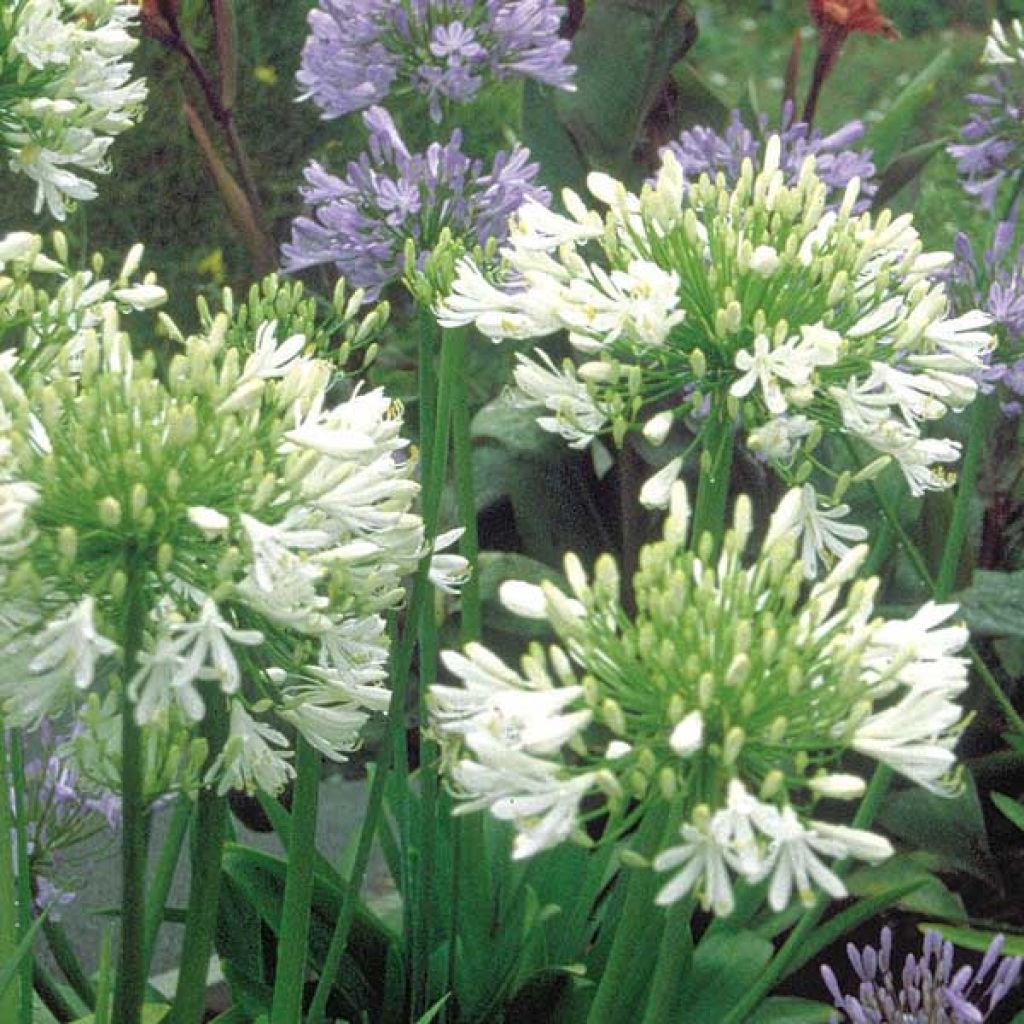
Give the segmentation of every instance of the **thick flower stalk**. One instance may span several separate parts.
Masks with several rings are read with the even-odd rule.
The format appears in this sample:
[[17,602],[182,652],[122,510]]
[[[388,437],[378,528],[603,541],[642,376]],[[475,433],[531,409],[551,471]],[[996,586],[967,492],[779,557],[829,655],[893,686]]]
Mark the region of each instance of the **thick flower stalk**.
[[410,153],[388,112],[376,106],[363,116],[370,135],[368,150],[349,164],[344,179],[332,174],[315,161],[305,171],[307,186],[300,190],[310,210],[293,221],[291,242],[284,245],[285,269],[294,271],[329,263],[371,299],[405,272],[408,241],[424,261],[446,234],[468,247],[506,239],[510,215],[527,199],[546,205],[549,193],[536,184],[537,166],[523,147],[496,154],[489,169],[463,152],[461,132],[455,131],[446,143],[433,142],[424,153]]
[[133,79],[128,56],[138,44],[133,34],[138,16],[138,6],[113,0],[16,0],[0,9],[0,142],[11,170],[29,177],[37,184],[36,213],[45,205],[52,216],[61,221],[74,202],[93,199],[97,190],[92,178],[110,172],[109,150],[115,137],[133,125],[140,115],[147,91],[142,79]]
[[334,118],[384,102],[392,94],[416,93],[426,97],[432,119],[440,122],[445,105],[470,101],[490,81],[522,76],[558,88],[570,88],[574,69],[567,61],[570,43],[558,36],[565,5],[555,0],[322,0],[309,16],[310,33],[303,50],[298,80],[304,98],[312,98],[327,118]]
[[550,622],[559,641],[547,651],[535,645],[516,671],[478,643],[444,655],[444,664],[462,685],[436,685],[431,692],[431,720],[441,740],[458,814],[483,809],[516,828],[514,857],[526,857],[569,839],[588,841],[583,828],[591,815],[608,814],[602,839],[615,840],[659,804],[667,804],[679,839],[667,839],[652,860],[656,871],[673,871],[656,900],[670,904],[692,891],[720,916],[733,908],[733,879],[771,880],[767,899],[777,912],[797,897],[810,904],[817,889],[839,899],[847,890],[827,860],[882,860],[892,852],[887,839],[835,822],[831,800],[856,798],[866,783],[844,766],[848,750],[888,765],[933,792],[948,792],[955,777],[953,749],[963,717],[955,699],[967,686],[966,629],[949,623],[956,606],[927,604],[907,620],[883,620],[873,612],[877,581],[855,579],[867,549],[852,550],[824,580],[805,590],[802,561],[791,534],[802,496],[794,490],[782,501],[752,562],[743,558],[754,527],[749,500],[740,497],[719,558],[711,560],[712,536],[690,537],[690,513],[684,484],[676,482],[662,540],[642,548],[634,584],[636,612],[632,618],[623,609],[618,568],[610,555],[599,558],[591,580],[571,554],[564,565],[572,593],[515,581],[503,585],[501,599],[514,612]]
[[[591,174],[588,187],[609,210],[603,217],[570,192],[565,192],[566,217],[527,201],[515,218],[498,279],[469,259],[462,260],[451,294],[438,305],[443,325],[474,323],[490,339],[529,339],[566,330],[576,358],[556,367],[545,357],[520,357],[515,379],[525,400],[545,408],[541,424],[581,448],[607,429],[617,441],[637,427],[658,444],[676,420],[697,415],[705,429],[735,429],[745,434],[747,445],[793,485],[812,479],[802,531],[809,542],[808,575],[820,555],[844,553],[846,540],[865,536],[859,528],[831,522],[847,510],[838,502],[852,477],[829,469],[814,451],[824,436],[858,443],[870,459],[872,474],[894,461],[914,495],[950,486],[960,446],[925,427],[972,402],[978,388],[974,378],[994,344],[985,314],[974,310],[952,320],[946,289],[933,276],[952,259],[949,253],[925,253],[909,216],[854,214],[860,183],[852,179],[837,210],[825,210],[828,192],[808,155],[795,182],[786,185],[779,138],[772,137],[759,174],[746,159],[734,186],[722,174],[687,184],[676,156],[667,149],[657,180],[636,196],[605,174]],[[649,485],[648,502],[664,504],[679,458]],[[822,479],[836,484],[826,509],[816,495]]]
[[[858,177],[861,184],[857,212],[868,208],[877,187],[871,150],[856,148],[866,131],[861,121],[853,120],[826,136],[794,118],[792,103],[786,103],[779,132],[780,150],[779,166],[788,185],[796,185],[807,156],[815,156],[815,172],[828,189],[827,205],[838,206],[851,180]],[[667,146],[678,162],[683,176],[689,181],[697,181],[703,173],[714,179],[720,171],[730,187],[738,181],[744,161],[749,160],[757,167],[762,161],[769,136],[767,115],[759,115],[756,130],[745,125],[738,110],[733,110],[727,127],[721,133],[705,126],[696,126],[685,130]]]
[[1002,956],[1003,937],[996,936],[976,970],[968,966],[955,968],[953,945],[933,930],[926,934],[921,957],[908,954],[902,964],[893,958],[891,929],[883,928],[879,948],[867,946],[859,950],[851,943],[847,947],[848,957],[859,982],[856,994],[844,993],[834,972],[829,966],[822,966],[821,973],[840,1016],[833,1019],[851,1024],[980,1024],[991,1019],[993,1012],[1019,980],[1023,958]]
[[[1019,180],[1024,168],[1019,156],[1024,137],[1021,126],[1021,116],[1024,109],[1024,29],[1016,19],[1007,27],[993,20],[982,61],[989,69],[978,92],[966,96],[972,108],[971,116],[960,132],[961,141],[948,146],[948,152],[955,159],[966,192],[978,197],[985,209],[994,210],[1003,194],[1010,190],[1012,203],[1019,193]],[[1008,189],[1003,186],[1012,182]]]
[[[302,334],[288,334],[294,295],[281,289],[276,304],[286,321],[248,322],[249,311],[264,301],[257,288],[248,307],[207,317],[204,333],[185,339],[163,375],[150,355],[136,355],[111,303],[104,308],[102,324],[78,332],[41,373],[12,356],[0,375],[4,461],[0,547],[4,601],[0,700],[8,723],[31,727],[91,697],[83,725],[104,720],[101,709],[125,658],[125,616],[141,613],[141,642],[126,682],[136,720],[148,730],[195,728],[214,696],[230,717],[228,740],[202,778],[223,793],[232,788],[278,792],[293,773],[288,730],[296,730],[323,755],[339,759],[356,746],[365,720],[388,705],[386,613],[404,598],[404,581],[424,552],[423,525],[414,509],[419,489],[401,432],[401,409],[381,391],[356,388],[339,404],[327,398],[334,373]],[[383,307],[358,320],[359,293],[341,302],[338,315],[352,337],[365,340],[383,325]]]

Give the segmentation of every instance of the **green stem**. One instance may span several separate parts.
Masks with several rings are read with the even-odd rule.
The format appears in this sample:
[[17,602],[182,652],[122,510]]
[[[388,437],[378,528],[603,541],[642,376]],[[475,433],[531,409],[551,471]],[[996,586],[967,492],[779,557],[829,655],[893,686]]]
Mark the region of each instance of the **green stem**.
[[934,588],[935,600],[943,601],[953,592],[968,525],[971,502],[975,496],[977,479],[985,438],[986,429],[990,418],[988,414],[991,401],[988,397],[979,396],[972,405],[970,416],[968,438],[959,476],[953,511]]
[[343,891],[343,900],[308,1014],[308,1024],[324,1024],[328,998],[343,955],[359,898],[372,847],[374,835],[383,805],[383,799],[388,771],[387,759],[383,747],[371,784],[367,807],[362,824],[354,861],[347,883]]
[[290,851],[288,861],[280,935],[279,954],[269,1024],[294,1024],[301,1019],[314,874],[314,858],[311,851],[315,850],[317,809],[320,775],[320,759],[315,749],[300,736],[296,740],[296,780],[291,819]]
[[660,946],[642,1024],[673,1024],[680,1019],[677,1002],[682,982],[686,975],[693,955],[693,942],[690,928],[694,900],[690,897],[679,901],[668,910],[665,927]]
[[732,428],[725,409],[712,406],[703,437],[699,482],[693,514],[691,533],[694,543],[699,544],[704,533],[710,533],[714,539],[716,551],[725,532],[725,511],[728,498],[734,445]]
[[[804,914],[758,980],[722,1022],[722,1024],[744,1024],[761,1002],[788,973],[791,965],[799,955],[802,947],[817,925],[830,902],[829,898],[820,896]],[[878,765],[854,818],[853,827],[865,829],[870,827],[888,788],[893,771],[885,765]],[[841,873],[846,862],[840,862],[836,869]]]
[[[15,955],[19,942],[18,926],[17,889],[15,870],[15,848],[11,842],[14,827],[11,804],[8,795],[11,790],[8,767],[7,746],[7,730],[0,721],[0,964],[7,965]],[[19,1021],[20,1008],[25,1001],[26,994],[18,985],[12,984],[0,995],[0,1021]],[[28,994],[28,1002],[31,1009],[31,990]]]
[[89,1016],[91,1009],[82,1002],[77,995],[61,986],[40,960],[33,960],[33,981],[34,987],[42,1003],[59,1022],[74,1022]]
[[124,654],[121,688],[121,752],[122,854],[121,935],[113,1017],[120,1024],[136,1024],[140,1021],[146,986],[144,955],[144,925],[146,906],[147,812],[144,788],[144,755],[141,730],[136,722],[134,706],[128,694],[129,682],[136,673],[137,659],[142,643],[146,613],[145,580],[131,552],[126,563],[126,585],[124,601],[122,646]]
[[[227,818],[227,800],[210,785],[200,789],[194,822],[189,903],[187,909],[180,970],[172,1011],[168,1024],[200,1024],[205,1007],[207,981],[216,928],[221,877],[221,857]],[[204,695],[206,709],[201,731],[207,745],[207,765],[214,762],[228,738],[229,722],[227,704],[219,691],[209,686]],[[115,1012],[114,1019],[120,1023],[121,1018]]]
[[472,449],[468,396],[462,364],[464,360],[465,332],[445,331],[446,335],[458,335],[449,343],[456,348],[460,365],[457,390],[453,402],[453,462],[458,520],[464,531],[460,544],[460,552],[469,562],[470,576],[461,589],[461,638],[463,642],[479,639],[482,629],[482,612],[479,575],[479,543],[477,527],[476,500],[473,478]]
[[145,945],[144,962],[147,975],[151,964],[158,933],[163,921],[167,899],[180,857],[181,851],[192,814],[192,801],[184,794],[178,794],[161,850],[156,869],[149,891],[150,898],[145,921]]
[[66,933],[61,924],[49,916],[44,922],[42,928],[54,959],[72,988],[86,1005],[96,1006],[96,991],[82,966]]
[[[637,974],[645,966],[637,963],[636,950],[644,934],[652,925],[652,904],[658,882],[651,868],[632,868],[626,878],[620,875],[619,884],[626,884],[626,894],[620,918],[615,924],[615,932],[608,958],[586,1019],[588,1024],[623,1024],[635,1015],[635,1006],[627,1005],[626,995],[636,986]],[[634,851],[648,859],[657,849],[665,831],[668,814],[667,804],[659,804],[647,812],[634,840]]]
[[[32,926],[33,895],[27,829],[27,820],[24,802],[25,782],[22,733],[17,729],[11,733],[10,763],[14,797],[14,819],[16,850],[18,868],[17,874],[18,928],[19,939],[27,935]],[[21,989],[22,995],[19,1024],[33,1024],[32,991],[32,975],[31,954],[21,961]]]

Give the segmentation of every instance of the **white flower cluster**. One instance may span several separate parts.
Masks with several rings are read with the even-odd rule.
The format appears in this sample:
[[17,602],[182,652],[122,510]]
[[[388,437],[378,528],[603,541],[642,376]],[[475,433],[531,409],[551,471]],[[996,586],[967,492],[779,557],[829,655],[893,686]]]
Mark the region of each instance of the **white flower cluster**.
[[[953,478],[942,468],[960,456],[956,441],[925,435],[927,425],[965,407],[976,396],[976,377],[995,342],[980,311],[951,320],[946,292],[933,276],[952,259],[949,253],[925,253],[909,216],[854,214],[860,182],[852,180],[838,209],[826,210],[825,190],[808,156],[795,186],[787,186],[779,166],[780,142],[774,137],[758,174],[748,159],[734,188],[720,178],[687,183],[672,152],[666,150],[657,179],[637,196],[605,174],[591,174],[588,188],[609,209],[603,217],[570,191],[563,193],[564,216],[527,202],[516,215],[498,282],[470,259],[462,260],[451,293],[436,310],[443,326],[473,323],[490,339],[528,339],[566,331],[576,357],[558,367],[547,356],[520,357],[515,379],[524,399],[545,409],[540,424],[581,448],[607,429],[618,439],[639,426],[654,444],[666,437],[675,419],[687,418],[701,429],[713,421],[746,431],[747,444],[791,485],[825,474],[837,485],[826,511],[843,513],[838,503],[849,481],[812,454],[825,436],[842,436],[862,444],[877,455],[871,473],[894,460],[914,495],[949,486]],[[843,535],[815,513],[806,532],[823,531],[832,543],[815,545],[816,556],[846,551]],[[654,486],[665,503],[670,472]],[[847,539],[865,536],[856,526]]]
[[733,876],[756,882],[770,877],[769,902],[781,911],[795,892],[808,903],[816,887],[837,898],[845,894],[842,882],[822,858],[880,860],[892,853],[888,840],[870,832],[825,822],[814,813],[818,800],[856,798],[866,790],[863,779],[844,770],[843,756],[849,749],[884,763],[933,792],[949,792],[962,711],[956,701],[967,685],[966,628],[947,624],[956,607],[928,604],[906,621],[874,617],[876,581],[855,579],[867,549],[859,546],[807,592],[793,530],[803,495],[795,489],[779,504],[757,558],[749,565],[742,557],[753,529],[749,502],[741,497],[719,559],[710,560],[710,537],[688,541],[689,509],[684,485],[674,484],[663,540],[642,549],[635,581],[635,617],[623,611],[616,563],[604,555],[590,580],[575,557],[565,559],[570,595],[549,584],[507,583],[501,599],[515,613],[551,622],[560,642],[546,651],[534,645],[517,672],[480,644],[444,654],[444,665],[462,683],[431,688],[431,721],[443,744],[458,812],[485,809],[516,828],[514,856],[525,857],[574,837],[584,840],[581,801],[586,794],[605,796],[605,839],[615,839],[657,804],[666,805],[681,831],[682,843],[659,852],[652,863],[657,870],[679,869],[657,898],[667,904],[694,890],[719,915],[731,912]]
[[[413,461],[401,436],[401,409],[380,390],[356,390],[338,405],[327,400],[333,369],[311,353],[303,334],[281,338],[277,321],[263,321],[241,347],[227,341],[240,332],[222,312],[158,376],[152,356],[135,356],[111,305],[98,326],[78,330],[44,371],[9,358],[0,371],[4,468],[0,491],[0,574],[4,611],[0,632],[0,701],[7,722],[31,726],[77,702],[123,668],[126,622],[141,616],[142,636],[136,664],[127,681],[137,720],[148,729],[189,728],[206,715],[211,699],[229,708],[230,737],[204,776],[219,787],[279,791],[291,774],[289,741],[278,725],[287,722],[327,757],[341,758],[356,746],[365,720],[388,706],[386,613],[404,599],[404,580],[426,552]],[[465,574],[465,561],[448,554],[437,559],[433,577],[449,589]]]
[[138,17],[138,5],[110,0],[15,0],[0,8],[0,88],[4,97],[0,120],[0,147],[7,151],[10,170],[27,175],[37,184],[36,213],[45,205],[53,217],[63,221],[71,202],[95,198],[96,187],[89,177],[109,172],[108,152],[114,138],[136,122],[147,94],[144,81],[131,79],[132,69],[127,57],[138,44],[132,33]]
[[982,58],[983,63],[990,65],[1009,65],[1016,64],[1024,66],[1024,27],[1020,19],[1014,19],[1005,26],[997,20],[993,18]]

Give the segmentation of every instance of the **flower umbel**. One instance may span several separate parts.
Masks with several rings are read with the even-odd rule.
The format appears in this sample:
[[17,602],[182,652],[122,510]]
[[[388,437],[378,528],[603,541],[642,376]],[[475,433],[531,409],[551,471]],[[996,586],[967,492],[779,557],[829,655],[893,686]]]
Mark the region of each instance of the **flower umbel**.
[[385,101],[389,95],[413,92],[427,97],[432,118],[439,122],[443,105],[471,101],[488,81],[520,76],[561,88],[570,88],[574,68],[566,62],[570,43],[558,35],[564,5],[556,0],[387,0],[320,0],[318,8],[309,14],[310,34],[303,49],[302,65],[297,77],[305,98],[312,98],[327,118],[335,118]]
[[994,344],[986,315],[972,309],[953,319],[945,287],[932,276],[952,259],[949,253],[925,253],[909,216],[855,214],[860,184],[852,178],[838,207],[827,211],[828,190],[809,155],[795,180],[781,168],[782,144],[777,136],[768,141],[759,174],[746,158],[733,186],[723,172],[688,183],[672,148],[665,150],[658,178],[637,196],[605,174],[591,174],[588,187],[609,210],[603,217],[566,191],[564,217],[527,201],[515,218],[499,276],[467,259],[437,313],[443,325],[473,323],[491,339],[543,337],[565,329],[576,358],[554,374],[533,363],[523,364],[524,392],[556,414],[541,422],[580,445],[609,430],[617,441],[652,418],[695,419],[697,432],[714,422],[746,433],[750,444],[788,484],[835,485],[828,506],[837,506],[852,477],[830,473],[813,451],[826,436],[860,442],[884,461],[898,464],[913,495],[952,484],[944,465],[957,460],[960,446],[923,425],[964,408],[977,394],[976,378]]
[[490,168],[462,152],[460,132],[456,131],[445,144],[433,142],[424,153],[409,153],[389,113],[376,106],[363,116],[370,133],[369,150],[348,165],[346,177],[335,176],[314,161],[305,172],[307,187],[301,189],[310,211],[293,222],[291,242],[283,246],[286,268],[293,271],[330,263],[371,299],[405,271],[406,242],[412,240],[418,253],[426,255],[438,244],[445,229],[467,248],[506,236],[508,217],[528,198],[546,204],[548,192],[535,184],[537,165],[530,162],[529,151],[517,146],[510,153],[498,152]]
[[115,137],[136,122],[147,94],[143,80],[132,80],[128,56],[138,44],[131,32],[138,16],[137,5],[110,0],[21,0],[0,9],[0,92],[5,97],[0,112],[0,148],[8,154],[8,168],[31,178],[37,184],[36,213],[45,205],[52,216],[61,221],[75,201],[93,199],[97,192],[91,176],[109,173],[108,151]]
[[732,878],[771,879],[768,900],[779,911],[795,896],[808,903],[817,889],[839,898],[846,890],[826,861],[850,856],[874,862],[892,853],[884,837],[817,819],[819,800],[857,796],[865,783],[842,770],[843,754],[855,749],[939,793],[949,790],[961,710],[954,700],[966,688],[965,629],[947,624],[956,607],[928,605],[910,619],[885,621],[873,615],[877,581],[855,579],[867,548],[856,548],[805,594],[803,563],[788,522],[803,499],[794,491],[774,515],[762,548],[749,563],[744,556],[753,528],[750,503],[741,497],[719,559],[711,561],[711,536],[690,539],[686,488],[676,482],[662,540],[642,548],[634,583],[636,614],[631,618],[622,607],[618,569],[609,555],[599,558],[591,581],[574,555],[564,565],[572,593],[516,582],[504,585],[501,599],[513,612],[550,621],[559,641],[546,652],[536,644],[515,671],[479,643],[443,656],[445,665],[463,686],[436,685],[431,689],[431,720],[444,748],[460,813],[485,808],[517,828],[515,856],[522,857],[582,833],[584,794],[603,793],[609,818],[603,838],[611,841],[657,803],[667,803],[680,823],[682,844],[658,852],[653,867],[677,872],[662,889],[657,901],[670,904],[691,890],[720,915],[732,908]]
[[[360,725],[388,700],[383,669],[389,643],[382,616],[404,598],[403,580],[426,554],[421,520],[415,513],[415,461],[406,456],[400,408],[381,391],[352,389],[340,404],[327,400],[333,374],[304,334],[286,332],[307,315],[295,292],[272,281],[252,290],[248,306],[204,317],[203,333],[181,340],[183,348],[160,374],[151,355],[135,357],[113,303],[106,304],[100,325],[79,330],[40,360],[31,348],[8,360],[0,373],[5,511],[0,583],[4,592],[0,699],[7,722],[27,726],[86,702],[85,690],[101,702],[81,718],[98,745],[106,731],[113,676],[122,659],[119,630],[130,586],[143,607],[144,631],[136,668],[126,682],[137,720],[148,732],[187,732],[215,700],[230,711],[231,735],[204,780],[219,787],[280,789],[291,773],[289,742],[273,723],[286,720],[328,757],[343,758],[358,742]],[[374,312],[358,323],[354,304],[341,299],[340,333],[365,344],[383,319]],[[261,319],[264,292],[284,321]],[[452,563],[445,578],[457,578],[460,566]]]
[[883,927],[879,948],[867,946],[859,950],[851,943],[847,947],[848,957],[859,982],[857,994],[845,994],[831,967],[822,965],[821,973],[836,1008],[842,1016],[834,1019],[857,1024],[979,1024],[990,1019],[992,1013],[1018,981],[1022,966],[1021,957],[1001,957],[1004,937],[996,936],[976,971],[967,965],[955,970],[953,945],[935,931],[927,931],[921,956],[907,955],[902,965],[893,956],[891,930]]

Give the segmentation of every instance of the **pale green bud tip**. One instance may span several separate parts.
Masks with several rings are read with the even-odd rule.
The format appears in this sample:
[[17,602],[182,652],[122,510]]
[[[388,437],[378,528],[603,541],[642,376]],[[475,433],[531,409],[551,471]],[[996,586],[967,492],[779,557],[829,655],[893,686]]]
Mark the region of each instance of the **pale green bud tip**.
[[120,502],[111,496],[107,496],[100,500],[97,506],[97,510],[100,521],[103,525],[109,528],[114,528],[120,525],[122,517],[122,510]]
[[60,557],[69,563],[74,561],[77,550],[77,534],[75,529],[70,526],[64,526],[58,531],[57,542],[57,547]]
[[617,735],[625,735],[627,731],[627,723],[621,707],[618,702],[611,698],[606,698],[601,704],[601,717],[609,729]]
[[818,776],[808,781],[808,788],[818,795],[823,797],[835,799],[856,799],[862,796],[866,789],[866,785],[863,779],[857,776],[849,774],[827,774]]

